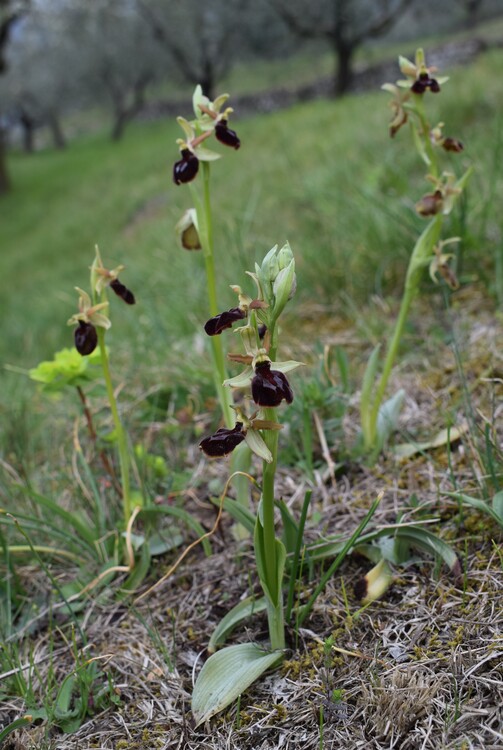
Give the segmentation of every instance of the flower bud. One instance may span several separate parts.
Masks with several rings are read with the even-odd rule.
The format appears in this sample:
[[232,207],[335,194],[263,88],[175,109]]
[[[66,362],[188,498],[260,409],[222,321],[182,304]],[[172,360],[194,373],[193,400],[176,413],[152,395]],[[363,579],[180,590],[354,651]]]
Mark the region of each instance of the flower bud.
[[273,291],[276,302],[275,310],[279,305],[282,309],[288,300],[292,299],[295,293],[297,285],[295,271],[295,264],[293,259],[288,266],[281,269],[273,283]]
[[199,160],[187,147],[181,150],[182,158],[174,164],[173,171],[173,181],[178,185],[183,183],[185,184],[193,180],[197,176],[199,165]]
[[293,253],[290,246],[287,241],[284,246],[277,252],[278,265],[280,271],[288,267],[294,258]]
[[182,247],[187,250],[198,250],[202,248],[198,230],[197,211],[193,208],[186,210],[181,218],[176,225],[175,229]]
[[267,282],[273,283],[279,272],[279,263],[277,255],[277,244],[267,253],[262,262],[260,269],[263,280]]
[[78,326],[75,330],[74,335],[75,346],[77,350],[81,355],[85,356],[89,355],[96,349],[98,341],[97,331],[93,324],[79,320]]

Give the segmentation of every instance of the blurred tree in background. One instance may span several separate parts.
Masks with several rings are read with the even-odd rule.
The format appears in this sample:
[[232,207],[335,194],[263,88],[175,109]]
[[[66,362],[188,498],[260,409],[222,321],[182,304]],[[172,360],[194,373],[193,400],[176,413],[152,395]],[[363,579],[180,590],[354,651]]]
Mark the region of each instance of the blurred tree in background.
[[[29,0],[0,0],[0,75],[5,74],[7,68],[6,55],[7,45],[13,29],[15,25],[27,11],[29,7]],[[10,186],[10,183],[5,161],[5,131],[4,116],[0,107],[0,194],[7,192]]]
[[412,6],[414,0],[376,0],[372,2],[365,0],[270,0],[272,5],[291,30],[302,39],[323,39],[327,41],[335,56],[334,95],[340,95],[346,93],[350,87],[352,80],[354,53],[365,41],[384,35],[397,23],[403,13]]
[[[7,191],[9,182],[5,164],[5,135],[9,134],[29,152],[37,147],[36,134],[42,129],[48,130],[54,147],[62,149],[73,130],[82,131],[93,118],[102,127],[102,111],[110,112],[112,139],[119,140],[129,122],[142,110],[147,98],[171,96],[187,84],[201,83],[206,94],[212,97],[236,62],[242,66],[257,60],[284,59],[300,50],[304,40],[314,40],[321,53],[332,52],[335,58],[334,93],[339,95],[350,90],[356,51],[376,40],[417,40],[423,34],[450,32],[503,12],[503,0],[445,0],[440,4],[433,0],[207,0],[203,3],[193,0],[0,0],[0,193]],[[311,64],[313,79],[316,75],[316,59]]]

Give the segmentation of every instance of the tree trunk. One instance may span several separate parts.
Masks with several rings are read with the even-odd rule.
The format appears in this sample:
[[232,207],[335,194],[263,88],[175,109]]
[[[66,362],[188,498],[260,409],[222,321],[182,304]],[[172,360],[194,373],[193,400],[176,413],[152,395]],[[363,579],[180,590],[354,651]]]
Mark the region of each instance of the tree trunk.
[[115,111],[115,117],[111,135],[111,139],[114,141],[119,141],[122,137],[124,133],[125,127],[129,119],[127,110],[120,109]]
[[334,85],[334,96],[342,96],[348,92],[352,83],[353,75],[352,61],[354,52],[354,47],[344,43],[336,43],[335,51],[337,62]]
[[213,67],[209,61],[206,61],[203,66],[202,74],[198,82],[201,86],[203,94],[213,101],[214,97],[215,85],[215,78],[214,71]]
[[53,140],[53,144],[55,148],[61,150],[66,148],[66,139],[63,132],[61,124],[57,115],[53,114],[49,116],[48,124]]
[[19,118],[19,122],[22,128],[23,138],[22,136],[23,144],[24,153],[33,153],[35,144],[35,130],[36,128],[34,119],[24,112],[22,112]]
[[473,30],[477,24],[478,20],[478,15],[479,9],[482,4],[482,0],[468,0],[465,2],[466,14],[465,28]]
[[7,193],[10,189],[11,185],[9,176],[7,168],[6,157],[6,143],[5,132],[0,126],[0,195]]

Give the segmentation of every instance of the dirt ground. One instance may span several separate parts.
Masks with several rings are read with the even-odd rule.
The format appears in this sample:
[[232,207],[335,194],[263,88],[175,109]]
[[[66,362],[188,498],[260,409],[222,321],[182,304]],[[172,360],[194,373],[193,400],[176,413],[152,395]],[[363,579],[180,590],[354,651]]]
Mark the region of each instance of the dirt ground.
[[[91,747],[109,750],[315,750],[335,748],[389,750],[503,750],[503,678],[501,530],[488,517],[466,507],[461,514],[456,500],[442,493],[457,487],[475,496],[485,475],[477,437],[488,423],[500,451],[502,444],[503,346],[502,319],[485,307],[482,294],[468,297],[459,294],[451,311],[432,310],[436,325],[454,332],[451,343],[425,335],[432,325],[432,315],[415,315],[410,350],[396,369],[392,388],[405,387],[407,398],[401,421],[403,433],[423,441],[444,427],[447,413],[460,425],[468,420],[469,430],[447,450],[445,446],[399,461],[388,451],[374,467],[349,462],[333,476],[327,463],[321,463],[311,483],[296,470],[280,471],[277,489],[293,512],[299,512],[305,489],[312,487],[313,495],[307,530],[308,542],[353,531],[379,491],[385,494],[371,525],[376,529],[400,522],[417,523],[421,518],[456,549],[464,573],[457,581],[446,567],[419,557],[395,570],[394,582],[382,599],[360,612],[352,588],[370,566],[365,560],[351,556],[325,588],[303,628],[287,630],[288,651],[281,666],[257,682],[230,708],[196,729],[190,710],[192,684],[206,657],[208,638],[223,615],[244,596],[260,592],[250,540],[235,541],[229,518],[224,518],[212,541],[214,553],[209,560],[197,546],[164,584],[134,606],[130,598],[118,599],[117,584],[89,601],[81,617],[88,640],[88,657],[99,657],[121,702],[86,720],[76,733],[66,735],[42,725],[20,730],[9,737],[5,750],[86,750]],[[61,633],[49,639],[43,619],[32,632],[31,644],[41,683],[53,649],[57,670],[66,675],[72,664],[70,646]],[[230,643],[266,640],[266,618],[258,615],[232,634]],[[187,496],[187,503],[209,528],[215,516],[206,492],[199,490]],[[356,333],[335,328],[327,334],[326,345],[362,346]],[[196,458],[195,469],[217,480],[228,469],[225,463],[200,464]],[[349,442],[357,430],[357,393],[345,419]],[[24,712],[20,701],[5,702],[0,711],[10,722]],[[149,583],[162,577],[180,550],[157,562]],[[317,566],[312,580],[305,579],[298,598],[304,602],[321,574]],[[331,635],[336,646],[329,651],[323,645]],[[337,461],[337,446],[330,446],[332,460]],[[458,371],[456,351],[464,367]],[[409,501],[414,494],[420,506]]]

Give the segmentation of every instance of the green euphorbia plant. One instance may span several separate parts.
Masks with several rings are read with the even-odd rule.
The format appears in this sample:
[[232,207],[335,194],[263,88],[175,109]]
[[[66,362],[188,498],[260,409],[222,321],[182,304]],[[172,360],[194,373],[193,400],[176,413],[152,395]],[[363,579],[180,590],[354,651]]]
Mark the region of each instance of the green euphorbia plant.
[[441,164],[441,154],[448,152],[456,154],[463,150],[463,145],[458,139],[443,134],[444,124],[431,125],[426,116],[425,98],[440,92],[443,85],[448,79],[444,77],[434,77],[435,69],[426,66],[423,50],[418,49],[414,63],[403,57],[399,58],[400,71],[407,77],[396,84],[385,83],[382,88],[393,95],[391,103],[393,115],[390,125],[390,134],[393,138],[401,128],[408,124],[411,130],[413,143],[420,157],[428,169],[427,179],[432,187],[416,202],[416,212],[428,222],[415,245],[409,262],[400,309],[393,334],[388,343],[386,354],[380,373],[379,346],[374,350],[369,360],[363,381],[360,408],[364,449],[367,454],[373,457],[380,451],[397,421],[404,395],[401,390],[387,402],[383,401],[412,303],[418,293],[425,268],[429,267],[432,280],[437,281],[441,276],[451,288],[457,288],[458,284],[455,274],[449,265],[452,255],[443,251],[445,247],[460,240],[456,237],[441,240],[441,234],[445,220],[452,211],[463,191],[471,173],[471,167],[458,178],[452,172],[444,170]]

